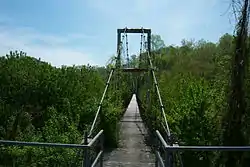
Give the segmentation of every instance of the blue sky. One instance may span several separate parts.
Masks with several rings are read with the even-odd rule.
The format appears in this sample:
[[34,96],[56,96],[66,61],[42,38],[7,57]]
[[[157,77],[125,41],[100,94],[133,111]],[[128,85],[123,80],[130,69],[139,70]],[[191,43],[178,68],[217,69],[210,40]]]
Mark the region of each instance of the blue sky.
[[[89,63],[95,65],[105,65],[111,55],[115,54],[116,50],[116,29],[125,27],[132,28],[141,28],[139,27],[151,28],[153,33],[161,35],[167,45],[173,44],[178,46],[182,39],[203,39],[216,42],[220,36],[227,32],[232,33],[234,28],[234,24],[229,11],[230,0],[128,0],[45,0],[41,1],[35,0],[0,0],[0,54],[4,55],[11,50],[23,50],[31,56],[38,57],[56,66],[77,64],[76,65]],[[135,36],[134,35],[129,38],[130,45],[129,46],[131,54],[139,51],[139,35]]]

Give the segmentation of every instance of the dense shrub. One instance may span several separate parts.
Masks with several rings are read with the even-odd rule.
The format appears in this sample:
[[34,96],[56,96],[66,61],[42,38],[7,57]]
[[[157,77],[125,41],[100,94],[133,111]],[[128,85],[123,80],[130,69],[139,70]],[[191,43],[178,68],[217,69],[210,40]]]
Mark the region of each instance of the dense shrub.
[[[23,52],[11,52],[10,55],[0,58],[0,139],[11,140],[64,143],[81,143],[84,130],[89,130],[92,123],[105,86],[107,75],[97,67],[85,66],[75,67],[77,66],[56,68],[47,63],[25,55]],[[14,164],[20,166],[50,166],[54,165],[65,166],[73,165],[76,163],[77,151],[73,149],[63,149],[41,148],[25,147],[21,150],[20,147],[1,147],[0,164],[12,166]],[[103,121],[97,123],[96,130],[104,129],[105,133],[105,145],[115,147],[117,144],[116,130],[117,124],[124,107],[124,103],[130,98],[127,91],[128,87],[122,87],[117,93],[111,85],[102,107],[101,114],[98,119]]]

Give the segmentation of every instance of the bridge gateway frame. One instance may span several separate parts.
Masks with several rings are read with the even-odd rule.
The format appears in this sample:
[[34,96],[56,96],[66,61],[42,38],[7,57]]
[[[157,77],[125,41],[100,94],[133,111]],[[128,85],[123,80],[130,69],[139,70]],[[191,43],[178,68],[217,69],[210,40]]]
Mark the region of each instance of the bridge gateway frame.
[[124,72],[146,72],[150,69],[144,68],[121,68],[121,47],[122,43],[121,36],[123,33],[130,34],[147,34],[147,49],[150,54],[151,50],[151,29],[145,28],[135,28],[137,29],[130,28],[126,28],[128,27],[121,29],[117,29],[117,56],[116,67],[117,69],[121,69]]

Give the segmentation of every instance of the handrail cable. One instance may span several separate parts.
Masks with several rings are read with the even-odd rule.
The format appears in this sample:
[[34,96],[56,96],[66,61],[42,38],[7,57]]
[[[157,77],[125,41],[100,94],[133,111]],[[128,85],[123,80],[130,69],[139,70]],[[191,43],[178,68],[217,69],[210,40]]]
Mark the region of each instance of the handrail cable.
[[126,47],[127,61],[127,68],[131,67],[130,66],[129,61],[129,55],[128,48],[129,50],[128,45],[128,38],[127,33],[125,34],[126,38]]
[[[166,128],[167,135],[169,138],[171,134],[168,123],[165,113],[164,107],[161,96],[160,91],[159,89],[157,80],[155,74],[153,66],[151,59],[151,57],[149,52],[147,49],[146,53],[147,52],[148,59],[151,70],[152,75],[153,77],[154,83],[157,93],[160,104],[161,109],[164,120],[164,121]],[[142,27],[143,36],[145,36],[144,34],[144,30]],[[145,38],[144,41],[145,43]],[[145,48],[145,45],[144,46]]]
[[[98,116],[100,112],[102,105],[104,99],[107,91],[110,84],[110,81],[114,72],[115,68],[112,68],[111,72],[110,73],[107,81],[106,84],[104,91],[102,95],[102,97],[98,106],[97,113],[96,111],[95,117],[90,130],[88,136],[88,138],[90,138],[93,132],[93,130],[97,121]],[[119,48],[117,51],[118,53],[121,48],[120,44],[119,46]],[[124,33],[125,35],[126,31],[127,27],[126,29],[125,27]],[[119,52],[118,54],[117,52],[117,58],[118,56]]]

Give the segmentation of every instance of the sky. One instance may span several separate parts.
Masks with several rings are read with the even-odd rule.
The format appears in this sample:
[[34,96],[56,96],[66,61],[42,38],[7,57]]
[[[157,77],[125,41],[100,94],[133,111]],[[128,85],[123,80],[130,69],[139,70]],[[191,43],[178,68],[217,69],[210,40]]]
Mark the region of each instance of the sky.
[[[179,45],[182,39],[193,39],[197,40],[202,39],[215,42],[224,34],[233,32],[234,26],[232,15],[230,12],[230,0],[131,0],[45,0],[41,1],[35,0],[0,0],[0,55],[5,55],[11,50],[21,50],[25,52],[30,56],[39,58],[52,64],[53,66],[90,64],[95,65],[105,65],[108,61],[116,52],[117,29],[126,27],[131,28],[150,28],[153,34],[159,34],[164,41],[166,45]],[[129,35],[129,53],[132,54],[138,53],[140,46],[140,35]]]

